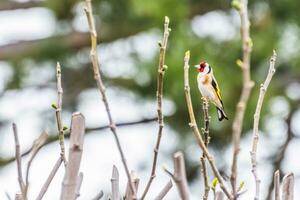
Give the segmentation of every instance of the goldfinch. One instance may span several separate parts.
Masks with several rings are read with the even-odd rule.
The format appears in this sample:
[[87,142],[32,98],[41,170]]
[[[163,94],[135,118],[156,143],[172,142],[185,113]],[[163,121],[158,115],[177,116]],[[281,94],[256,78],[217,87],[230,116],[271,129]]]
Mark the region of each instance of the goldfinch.
[[206,62],[201,62],[200,64],[196,65],[195,66],[198,72],[197,78],[198,88],[202,96],[215,105],[217,109],[218,117],[219,121],[221,121],[224,119],[228,120],[228,119],[224,111],[224,108],[223,103],[221,97],[220,90],[217,82],[213,74],[213,71],[210,65]]

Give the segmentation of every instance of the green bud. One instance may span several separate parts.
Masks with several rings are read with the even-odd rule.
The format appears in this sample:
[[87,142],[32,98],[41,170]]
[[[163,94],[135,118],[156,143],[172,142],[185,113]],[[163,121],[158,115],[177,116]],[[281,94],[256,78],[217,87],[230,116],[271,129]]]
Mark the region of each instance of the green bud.
[[168,30],[170,33],[172,29],[170,28],[168,28]]
[[233,0],[231,3],[231,7],[237,10],[238,11],[240,11],[241,7],[241,4],[239,0]]
[[241,181],[239,185],[239,190],[240,190],[244,187],[245,183],[244,181]]
[[56,103],[52,103],[51,106],[53,109],[57,109],[57,107]]
[[243,63],[239,58],[238,60],[237,58],[236,63],[239,67],[243,67]]
[[211,184],[212,186],[211,185],[212,189],[215,189],[219,182],[217,178],[214,178]]
[[63,127],[63,131],[69,130],[68,129],[68,128],[65,124]]
[[169,68],[168,67],[167,65],[163,65],[163,71],[165,71]]
[[253,47],[253,42],[251,38],[249,37],[247,41],[247,45],[251,48]]

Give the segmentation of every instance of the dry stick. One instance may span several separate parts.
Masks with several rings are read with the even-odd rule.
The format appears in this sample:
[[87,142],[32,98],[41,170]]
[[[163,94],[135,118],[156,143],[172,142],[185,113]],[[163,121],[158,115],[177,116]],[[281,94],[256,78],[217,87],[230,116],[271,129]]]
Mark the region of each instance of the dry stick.
[[264,82],[260,87],[260,91],[258,100],[255,113],[254,116],[253,131],[252,148],[250,152],[251,157],[252,171],[255,181],[255,198],[253,199],[257,200],[259,199],[260,187],[260,180],[257,174],[257,167],[256,169],[257,164],[256,157],[258,140],[259,140],[258,130],[259,124],[260,114],[265,94],[271,80],[275,72],[276,53],[277,52],[273,51],[273,54],[270,60],[270,62],[269,71],[265,81]]
[[62,102],[63,92],[61,80],[61,67],[58,61],[57,64],[56,68],[57,86],[57,105],[53,107],[56,107],[56,116],[57,126],[59,134],[59,141],[61,152],[61,156],[64,162],[65,167],[67,163],[65,155],[64,135],[64,129],[63,125],[61,112],[62,110]]
[[288,174],[283,177],[282,184],[282,200],[293,200],[294,198],[294,174],[292,173],[290,173]]
[[156,198],[153,200],[162,200],[166,195],[172,187],[173,185],[172,186],[172,181],[170,180],[163,188]]
[[236,190],[237,168],[237,164],[238,154],[240,150],[240,138],[243,125],[243,122],[245,111],[251,91],[255,83],[251,80],[250,71],[250,57],[252,49],[252,41],[250,37],[250,24],[248,16],[248,0],[241,0],[240,4],[241,4],[239,12],[241,21],[241,33],[243,53],[242,67],[243,81],[243,86],[240,98],[238,103],[236,107],[236,112],[232,127],[233,148],[233,156],[231,170],[231,177],[230,177],[232,188],[234,198],[236,195]]
[[97,86],[101,94],[103,103],[104,103],[107,114],[109,121],[111,132],[113,133],[118,150],[121,157],[122,162],[124,166],[128,181],[131,189],[133,193],[134,199],[136,199],[136,193],[135,188],[131,179],[131,178],[129,170],[124,153],[123,152],[118,136],[117,131],[117,129],[112,117],[110,110],[109,104],[107,99],[105,91],[105,87],[102,80],[100,72],[100,67],[97,56],[97,32],[96,32],[94,20],[92,10],[91,0],[86,0],[86,5],[84,9],[85,12],[87,17],[90,32],[91,40],[91,48],[90,55],[93,67],[94,78],[97,84]]
[[166,15],[165,17],[164,28],[164,33],[162,43],[160,44],[160,48],[159,63],[157,77],[157,93],[156,91],[157,99],[157,110],[159,127],[158,132],[156,144],[154,149],[153,160],[150,178],[149,179],[141,198],[143,200],[145,197],[150,187],[152,182],[156,175],[156,169],[158,154],[161,139],[162,135],[162,131],[164,126],[164,117],[162,113],[162,109],[163,89],[163,82],[165,70],[166,70],[164,66],[165,60],[165,54],[167,46],[167,43],[169,35],[170,30],[169,27],[169,19]]
[[[209,106],[208,102],[206,98],[202,98],[203,100],[203,105],[202,107],[204,115],[204,129],[202,129],[202,131],[204,135],[204,143],[207,149],[209,142],[210,138],[209,133],[209,125],[210,119],[208,111],[208,106]],[[200,160],[201,162],[200,161],[202,168],[202,172],[204,179],[204,191],[203,200],[207,200],[208,198],[210,187],[209,187],[207,171],[205,159],[205,155],[203,152]]]
[[104,194],[102,190],[91,200],[100,200],[103,196]]
[[275,200],[280,200],[280,172],[278,169],[274,174],[274,186],[275,196]]
[[112,177],[111,177],[112,193],[112,200],[118,200],[120,199],[119,186],[119,173],[117,168],[114,164],[113,166]]
[[17,125],[14,122],[12,125],[13,129],[15,145],[15,155],[17,163],[18,179],[19,184],[22,195],[22,200],[26,200],[27,198],[25,190],[25,184],[23,180],[22,169],[22,165],[20,151],[20,147],[18,135]]
[[37,154],[46,141],[48,137],[48,134],[45,132],[43,132],[39,137],[39,138],[35,140],[32,146],[31,150],[31,154],[29,160],[27,164],[25,180],[25,192],[26,196],[27,196],[29,185],[29,175],[31,164]]
[[199,146],[205,155],[208,160],[209,163],[215,176],[218,180],[221,188],[226,195],[229,199],[233,199],[233,198],[225,186],[222,178],[216,166],[213,156],[209,153],[201,136],[195,119],[192,103],[190,94],[189,77],[189,63],[190,53],[188,50],[185,54],[184,61],[184,86],[185,96],[187,104],[190,120],[189,126],[190,126],[197,142]]
[[70,144],[69,148],[68,163],[66,167],[65,175],[63,180],[61,194],[60,199],[63,200],[74,200],[76,197],[76,187],[78,184],[78,174],[80,166],[82,155],[84,138],[85,128],[85,121],[84,116],[80,113],[77,112],[72,115],[71,130]]
[[55,164],[48,177],[46,181],[43,185],[43,186],[40,191],[37,198],[35,199],[38,200],[42,200],[43,196],[44,196],[50,184],[58,170],[63,161],[61,156],[60,156]]

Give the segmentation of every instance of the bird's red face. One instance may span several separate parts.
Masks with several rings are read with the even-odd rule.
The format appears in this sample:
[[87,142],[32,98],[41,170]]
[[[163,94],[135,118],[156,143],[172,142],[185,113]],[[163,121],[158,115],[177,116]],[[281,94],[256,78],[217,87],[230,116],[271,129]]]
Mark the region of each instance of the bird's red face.
[[208,65],[208,62],[207,64],[204,60],[203,62],[199,62],[201,63],[195,66],[196,67],[198,72],[203,72],[204,70]]

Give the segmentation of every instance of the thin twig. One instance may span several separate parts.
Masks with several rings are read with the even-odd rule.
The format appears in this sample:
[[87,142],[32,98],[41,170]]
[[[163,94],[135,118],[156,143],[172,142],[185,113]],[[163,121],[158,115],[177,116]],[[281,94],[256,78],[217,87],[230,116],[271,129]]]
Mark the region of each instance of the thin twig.
[[61,165],[63,161],[61,155],[56,162],[47,179],[40,191],[37,198],[35,199],[38,200],[42,200],[43,197],[47,191],[50,184],[58,170]]
[[[209,127],[210,117],[208,112],[208,108],[209,104],[206,98],[203,98],[203,103],[202,107],[204,116],[204,129],[202,129],[202,131],[204,135],[204,143],[206,147],[207,148],[208,148],[209,140],[210,140],[209,131]],[[206,165],[205,159],[205,155],[203,152],[200,161],[200,163],[202,167],[202,171],[201,169],[204,179],[204,191],[203,200],[207,200],[208,198],[210,187],[209,187],[207,170]]]
[[294,174],[292,173],[290,173],[288,174],[283,177],[282,184],[282,200],[293,200],[294,198]]
[[150,187],[152,182],[156,175],[156,170],[158,154],[161,139],[162,135],[162,131],[164,126],[164,117],[162,113],[162,109],[163,89],[163,82],[165,70],[166,70],[164,66],[165,60],[165,54],[167,46],[167,43],[169,35],[170,30],[169,27],[169,19],[166,15],[165,17],[164,28],[164,33],[162,42],[160,45],[160,50],[159,63],[157,77],[157,110],[159,127],[158,132],[156,144],[154,150],[152,167],[151,172],[151,174],[141,198],[143,200],[145,197]]
[[102,190],[91,200],[100,200],[104,195],[103,191]]
[[250,95],[252,89],[255,83],[251,80],[250,69],[250,59],[252,48],[252,41],[250,35],[250,24],[248,14],[248,0],[240,0],[240,7],[239,11],[241,22],[241,33],[243,53],[243,58],[241,67],[243,76],[243,86],[240,98],[238,104],[237,102],[236,111],[232,127],[233,149],[233,156],[231,170],[231,177],[230,177],[232,188],[234,199],[236,196],[237,164],[238,154],[240,150],[240,138],[243,125],[243,121],[245,112]]
[[76,197],[76,187],[78,184],[78,174],[80,166],[82,155],[84,138],[85,128],[85,121],[84,116],[80,113],[74,113],[72,116],[71,129],[71,133],[69,150],[68,161],[66,168],[65,175],[63,180],[60,199],[63,200],[74,200]]
[[12,199],[8,192],[5,192],[5,194],[8,200],[12,200]]
[[97,52],[97,34],[94,21],[92,9],[91,0],[85,0],[86,4],[84,11],[85,11],[87,17],[89,28],[91,39],[91,48],[90,55],[93,67],[94,77],[95,80],[97,84],[97,86],[101,94],[103,103],[104,103],[106,111],[110,126],[111,132],[113,133],[118,150],[125,170],[130,187],[133,193],[133,199],[136,199],[136,193],[135,188],[131,179],[131,178],[128,166],[126,160],[125,156],[122,149],[119,138],[118,139],[117,129],[112,117],[110,110],[109,104],[106,96],[105,87],[102,80],[100,72],[100,66],[98,61]]
[[253,132],[252,147],[250,152],[252,168],[252,172],[255,180],[255,198],[253,199],[257,200],[259,199],[260,187],[260,180],[257,174],[257,167],[256,169],[257,163],[256,158],[257,148],[259,137],[258,133],[260,114],[265,94],[271,80],[275,72],[276,53],[277,52],[273,51],[273,54],[270,60],[269,71],[267,76],[264,82],[260,87],[260,91],[258,100],[255,113],[254,115]]
[[170,190],[171,189],[173,185],[172,186],[172,181],[170,180],[163,188],[156,198],[153,200],[162,200]]
[[25,180],[25,192],[26,196],[27,196],[29,185],[29,175],[31,164],[37,154],[43,145],[46,141],[48,137],[48,134],[45,132],[43,132],[34,142],[31,149],[31,154],[29,160],[27,164]]
[[280,172],[278,169],[274,174],[274,186],[275,196],[275,200],[280,200]]
[[218,180],[221,188],[226,195],[229,199],[233,199],[233,198],[226,187],[225,187],[223,179],[220,174],[220,173],[217,168],[213,157],[209,152],[205,145],[205,144],[201,136],[196,122],[192,104],[190,92],[189,79],[189,63],[190,53],[188,50],[185,54],[184,61],[184,88],[187,105],[190,119],[190,123],[189,124],[191,128],[197,142],[202,151],[205,155],[208,160],[209,163],[215,176]]
[[225,198],[225,196],[223,192],[221,191],[217,191],[215,196],[215,200],[224,200]]
[[65,155],[64,135],[64,129],[63,125],[61,112],[62,110],[62,106],[63,90],[61,80],[61,67],[58,61],[56,67],[57,86],[57,105],[55,106],[56,108],[56,116],[57,126],[59,134],[59,142],[61,151],[61,155],[64,162],[65,167],[67,163]]
[[111,177],[112,193],[112,198],[110,199],[114,200],[118,200],[120,199],[119,184],[119,173],[117,168],[114,164],[113,166],[112,177]]
[[25,188],[25,184],[23,179],[22,170],[22,165],[20,151],[20,147],[18,135],[17,125],[14,122],[12,125],[13,129],[15,145],[15,155],[17,163],[18,179],[19,184],[22,195],[22,200],[26,200],[27,198]]

